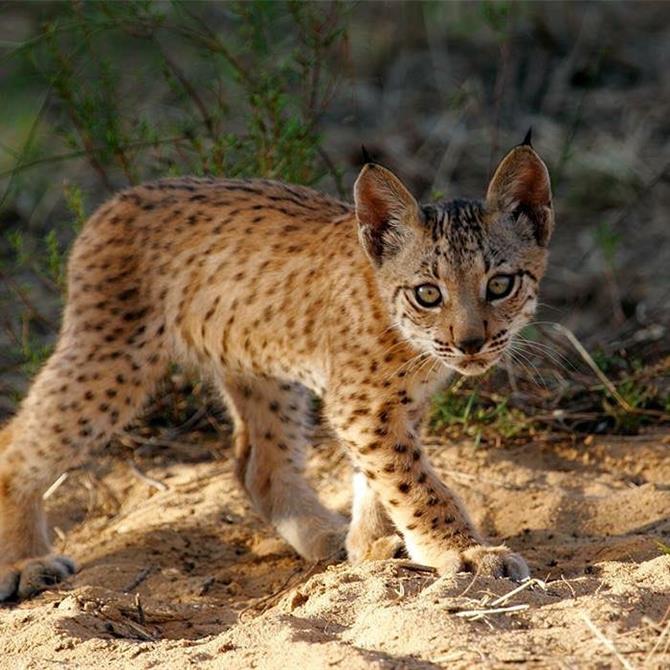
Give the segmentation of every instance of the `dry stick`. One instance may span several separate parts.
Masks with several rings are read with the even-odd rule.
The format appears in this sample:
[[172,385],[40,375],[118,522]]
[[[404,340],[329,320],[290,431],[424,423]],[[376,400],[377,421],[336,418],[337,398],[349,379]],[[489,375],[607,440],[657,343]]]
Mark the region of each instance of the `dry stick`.
[[410,561],[404,561],[399,564],[400,569],[401,568],[409,571],[416,572],[433,574],[438,571],[433,567],[417,563]]
[[670,631],[670,606],[666,611],[660,622],[658,622],[662,624],[666,617],[668,618],[667,624],[661,631],[654,645],[648,654],[643,664],[645,666],[648,664],[652,657],[656,652],[664,638]]
[[132,474],[149,486],[161,492],[166,492],[169,488],[166,484],[145,474],[135,465],[131,459],[127,459],[127,464],[131,470]]
[[147,641],[156,641],[156,637],[150,633],[147,629],[131,620],[132,619],[124,619],[124,623],[134,631],[142,640]]
[[[528,579],[517,587],[497,598],[490,603],[485,607],[483,607],[455,612],[455,615],[460,617],[469,618],[474,621],[484,618],[485,615],[490,614],[506,613],[526,610],[530,608],[530,604],[526,603],[510,606],[506,606],[505,603],[514,596],[523,591],[536,585],[546,591],[546,585],[544,581],[537,579]],[[461,596],[469,590],[477,576],[476,576]]]
[[669,416],[666,412],[637,408],[633,407],[623,398],[614,385],[598,366],[588,352],[574,334],[567,328],[561,324],[555,322],[550,324],[558,331],[565,336],[593,371],[601,382],[616,401],[626,412],[653,416],[664,417]]
[[565,575],[561,574],[560,578],[563,583],[567,586],[570,591],[572,595],[573,599],[576,598],[576,593],[574,589],[564,576]]
[[129,585],[123,590],[125,594],[136,589],[148,576],[152,572],[152,567],[145,567],[140,571]]
[[[662,641],[666,638],[670,640],[670,635],[667,634],[670,633],[670,620],[659,635],[656,642],[652,648],[644,662],[644,665],[646,665],[651,661],[653,656],[659,648]],[[666,641],[665,649],[666,651],[668,645]]]
[[45,501],[54,494],[59,487],[65,482],[69,475],[68,471],[61,474],[42,495],[42,500]]
[[557,323],[552,323],[553,327],[566,337],[572,345],[582,357],[608,391],[625,411],[630,412],[634,410],[623,397],[619,393],[614,385],[602,371],[585,348],[573,333],[567,328],[561,324]]
[[492,607],[484,609],[463,610],[455,613],[455,616],[463,618],[470,618],[473,620],[478,620],[488,614],[493,614],[514,612],[523,611],[529,609],[530,605],[526,603],[522,604],[503,607]]
[[616,648],[612,641],[607,638],[604,634],[593,622],[587,613],[582,611],[580,615],[582,619],[593,634],[616,658],[626,670],[634,670],[633,666],[624,658]]
[[546,590],[546,583],[538,578],[533,578],[525,580],[522,584],[491,602],[491,607],[502,605],[515,595],[525,590],[534,586],[539,586],[544,590]]
[[159,437],[155,438],[145,438],[137,434],[126,431],[120,431],[117,435],[128,438],[142,445],[155,446],[161,446],[177,448],[196,448],[197,445],[189,443],[163,439]]
[[145,616],[139,592],[136,592],[134,601],[138,617],[138,621],[141,625],[145,625]]

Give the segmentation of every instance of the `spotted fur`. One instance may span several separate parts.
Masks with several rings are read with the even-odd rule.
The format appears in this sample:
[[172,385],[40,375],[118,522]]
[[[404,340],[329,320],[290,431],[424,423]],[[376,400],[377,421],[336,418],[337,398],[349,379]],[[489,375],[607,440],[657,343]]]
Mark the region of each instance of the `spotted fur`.
[[[453,370],[474,375],[493,365],[534,308],[551,228],[551,198],[546,167],[528,145],[513,149],[499,166],[483,202],[457,200],[420,207],[394,174],[375,164],[365,166],[355,185],[355,207],[302,187],[261,180],[168,179],[127,190],[100,208],[87,223],[74,246],[69,263],[68,298],[57,348],[34,382],[16,417],[0,433],[0,600],[27,596],[74,571],[71,560],[51,555],[40,495],[60,472],[81,462],[90,446],[104,443],[133,419],[173,361],[196,366],[218,386],[233,415],[238,476],[256,507],[305,558],[318,559],[336,554],[347,530],[343,518],[322,506],[301,475],[303,454],[309,438],[310,391],[323,396],[325,414],[357,470],[352,519],[345,544],[351,561],[394,554],[400,534],[412,559],[447,572],[465,568],[519,578],[528,574],[523,560],[503,547],[487,547],[458,502],[431,467],[419,443],[417,424],[427,400]],[[492,304],[483,293],[487,278],[501,271],[515,275],[516,289],[503,303]],[[439,288],[444,300],[438,308],[426,309],[416,303],[415,286],[427,282]],[[482,341],[478,352],[466,353],[473,339]]]

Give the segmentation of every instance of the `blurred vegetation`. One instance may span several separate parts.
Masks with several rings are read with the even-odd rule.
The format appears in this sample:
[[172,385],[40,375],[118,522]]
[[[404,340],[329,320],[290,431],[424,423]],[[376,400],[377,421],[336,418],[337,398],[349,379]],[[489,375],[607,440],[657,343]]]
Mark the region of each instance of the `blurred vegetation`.
[[[114,191],[147,179],[180,174],[271,177],[316,186],[344,197],[357,167],[362,143],[406,180],[418,195],[441,197],[478,194],[497,158],[533,124],[552,174],[559,219],[544,291],[554,317],[586,338],[584,347],[542,320],[525,331],[506,366],[479,379],[462,381],[434,401],[433,428],[479,441],[524,440],[545,433],[636,432],[667,423],[670,411],[670,349],[663,309],[668,304],[667,265],[659,257],[668,238],[663,214],[670,180],[663,71],[657,51],[666,42],[662,7],[648,4],[643,12],[623,4],[494,2],[310,3],[291,1],[208,2],[131,0],[127,2],[73,0],[3,5],[0,33],[0,75],[5,93],[0,122],[0,418],[12,409],[53,344],[63,297],[67,249],[91,210]],[[179,423],[195,411],[189,383],[178,382],[155,404],[157,424]]]
[[[340,175],[319,143],[318,123],[337,83],[331,63],[345,36],[346,7],[336,2],[325,5],[296,2],[227,2],[221,31],[214,31],[209,22],[210,5],[177,0],[167,3],[138,0],[122,2],[107,1],[50,3],[34,8],[40,15],[38,32],[6,50],[0,62],[11,65],[7,89],[41,100],[41,105],[25,134],[18,153],[5,144],[0,173],[5,185],[0,200],[0,221],[11,221],[13,204],[40,189],[33,178],[51,179],[53,173],[34,170],[52,164],[59,171],[68,160],[83,159],[98,182],[95,188],[111,193],[120,188],[160,176],[186,174],[237,177],[260,176],[313,185],[328,173],[340,188]],[[15,356],[22,359],[22,371],[32,375],[51,350],[41,336],[44,330],[55,330],[52,320],[42,315],[33,296],[38,282],[59,302],[63,294],[67,248],[89,212],[81,185],[66,182],[63,195],[67,209],[42,239],[31,234],[30,226],[16,226],[2,232],[10,253],[0,260],[0,279],[7,288],[6,302],[21,309],[20,318],[3,322]],[[17,122],[26,121],[21,107],[17,106]]]
[[[670,387],[668,380],[670,361],[668,357],[652,364],[626,350],[615,351],[600,349],[593,354],[570,351],[570,340],[555,338],[552,342],[550,329],[543,328],[544,341],[552,344],[540,344],[526,336],[536,336],[537,327],[530,327],[523,332],[502,370],[493,371],[475,380],[460,379],[447,390],[434,397],[431,419],[432,428],[455,437],[464,435],[473,439],[476,446],[483,442],[497,444],[502,440],[523,442],[550,434],[578,435],[612,433],[632,435],[650,427],[667,426],[670,421]],[[597,370],[601,379],[596,383],[589,371]]]

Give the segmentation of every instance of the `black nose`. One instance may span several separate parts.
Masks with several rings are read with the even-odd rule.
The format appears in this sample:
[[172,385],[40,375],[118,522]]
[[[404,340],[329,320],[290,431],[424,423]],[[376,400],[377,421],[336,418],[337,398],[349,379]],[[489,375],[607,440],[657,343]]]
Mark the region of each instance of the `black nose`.
[[484,338],[478,337],[476,338],[471,338],[464,340],[460,342],[456,345],[463,353],[471,355],[476,353],[480,351],[485,342]]

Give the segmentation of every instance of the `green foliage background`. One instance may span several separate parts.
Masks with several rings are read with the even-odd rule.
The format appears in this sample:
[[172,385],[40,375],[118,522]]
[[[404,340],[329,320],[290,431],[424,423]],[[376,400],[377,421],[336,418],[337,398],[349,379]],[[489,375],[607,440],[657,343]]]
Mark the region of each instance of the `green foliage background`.
[[[663,67],[655,52],[663,42],[663,9],[650,4],[639,10],[624,3],[429,2],[381,3],[266,1],[230,2],[73,0],[0,5],[0,78],[4,95],[0,111],[0,419],[11,413],[54,342],[64,293],[67,250],[89,213],[114,191],[148,179],[181,174],[269,177],[311,185],[345,197],[359,161],[351,155],[363,142],[425,198],[477,194],[500,154],[534,124],[552,175],[559,218],[545,290],[550,319],[560,319],[588,339],[589,362],[541,320],[525,333],[512,369],[460,386],[436,400],[435,426],[464,431],[478,442],[492,433],[512,439],[536,428],[633,432],[667,420],[670,404],[667,290],[662,289],[670,262],[655,262],[669,236],[661,213],[668,197],[667,126],[663,100]],[[593,366],[611,378],[611,384],[594,375]]]
[[[2,60],[9,72],[3,83],[11,101],[3,116],[11,138],[2,138],[0,220],[11,224],[20,201],[38,203],[57,177],[61,184],[64,205],[52,217],[51,229],[41,238],[30,234],[32,225],[6,225],[2,235],[10,253],[3,256],[0,272],[7,289],[4,302],[21,308],[20,318],[6,319],[5,330],[13,343],[9,366],[21,358],[23,372],[32,374],[51,349],[43,340],[44,329],[53,331],[55,308],[42,315],[38,293],[46,289],[58,304],[65,287],[65,260],[68,247],[90,210],[89,193],[108,193],[151,178],[183,174],[269,177],[313,185],[329,173],[339,189],[341,177],[321,148],[318,124],[337,82],[330,63],[345,37],[346,8],[338,3],[323,5],[294,2],[231,2],[222,9],[205,2],[100,1],[35,4],[30,15],[39,17],[37,33],[14,45],[6,43]],[[78,160],[79,170],[67,169]],[[19,151],[11,149],[20,137]]]

